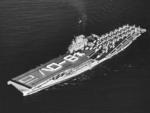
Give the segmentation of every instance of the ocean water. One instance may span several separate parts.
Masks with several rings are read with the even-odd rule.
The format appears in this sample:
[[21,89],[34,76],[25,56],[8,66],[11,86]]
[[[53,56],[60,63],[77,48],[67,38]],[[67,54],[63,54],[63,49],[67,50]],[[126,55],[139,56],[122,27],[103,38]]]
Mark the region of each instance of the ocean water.
[[[149,33],[150,25],[150,10],[148,1],[136,0],[61,0],[0,0],[0,70],[1,71],[0,78],[0,113],[149,113],[150,97],[149,98],[150,72],[150,31]],[[74,36],[81,34],[88,35],[93,33],[101,35],[125,24],[131,24],[139,25],[147,29],[147,32],[140,37],[129,47],[123,52],[109,60],[101,64],[92,70],[85,73],[75,80],[72,80],[65,83],[29,97],[24,97],[14,88],[10,86],[7,86],[7,81],[10,79],[52,59],[66,52],[67,48]]]

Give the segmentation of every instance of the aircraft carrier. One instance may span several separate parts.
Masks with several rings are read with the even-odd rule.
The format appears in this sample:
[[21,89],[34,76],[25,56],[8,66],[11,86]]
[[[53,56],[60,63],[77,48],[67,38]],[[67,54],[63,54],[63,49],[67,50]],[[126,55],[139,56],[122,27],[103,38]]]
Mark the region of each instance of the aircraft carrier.
[[12,85],[18,89],[19,91],[23,93],[23,96],[25,96],[33,94],[54,85],[61,83],[78,75],[86,71],[91,69],[102,62],[110,58],[119,53],[125,49],[135,40],[147,30],[138,26],[132,25],[132,26],[127,24],[101,36],[95,35],[97,34],[92,34],[89,36],[80,35],[75,37],[72,42],[68,48],[68,50],[65,54],[51,60],[45,64],[42,65],[25,73],[13,78],[7,82],[8,85]]

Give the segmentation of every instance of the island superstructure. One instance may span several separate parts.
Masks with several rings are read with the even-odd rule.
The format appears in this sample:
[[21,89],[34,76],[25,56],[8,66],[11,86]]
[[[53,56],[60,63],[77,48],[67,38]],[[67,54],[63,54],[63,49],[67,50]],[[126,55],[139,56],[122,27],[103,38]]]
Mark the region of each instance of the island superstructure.
[[65,54],[51,60],[45,64],[42,65],[25,73],[13,78],[7,82],[8,85],[12,85],[18,89],[19,91],[23,93],[23,96],[31,95],[32,94],[40,91],[49,87],[63,82],[67,80],[77,76],[86,71],[91,69],[102,62],[110,58],[119,53],[125,49],[135,40],[143,33],[147,30],[140,27],[136,27],[135,25],[132,26],[127,24],[112,31],[101,36],[95,35],[97,34],[92,34],[89,36],[80,35],[75,37],[72,42],[70,46],[69,45],[68,50]]

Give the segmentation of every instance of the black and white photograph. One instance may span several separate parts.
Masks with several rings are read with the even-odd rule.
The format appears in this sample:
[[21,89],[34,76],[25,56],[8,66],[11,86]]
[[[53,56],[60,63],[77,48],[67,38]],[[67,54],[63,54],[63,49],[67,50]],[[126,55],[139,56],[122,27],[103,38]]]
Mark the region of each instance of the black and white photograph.
[[150,113],[150,2],[147,0],[0,0],[0,85],[0,113]]

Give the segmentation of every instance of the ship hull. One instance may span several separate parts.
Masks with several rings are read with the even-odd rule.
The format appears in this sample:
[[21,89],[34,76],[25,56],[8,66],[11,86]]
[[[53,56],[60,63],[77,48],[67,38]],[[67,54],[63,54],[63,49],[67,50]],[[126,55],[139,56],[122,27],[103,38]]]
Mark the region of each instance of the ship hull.
[[89,36],[86,38],[84,38],[84,35],[81,35],[76,38],[77,39],[72,41],[73,45],[72,44],[69,48],[69,53],[67,53],[55,59],[53,59],[47,63],[23,74],[14,78],[7,83],[8,85],[12,85],[17,88],[20,92],[22,92],[24,97],[25,96],[30,95],[38,92],[42,90],[53,86],[68,80],[79,75],[84,72],[91,69],[108,59],[109,59],[118,54],[124,50],[129,46],[131,45],[133,41],[137,39],[142,33],[146,32],[146,29],[141,29],[143,28],[132,26],[126,25],[122,27],[100,37],[97,35],[93,35]]
[[23,94],[23,96],[27,96],[38,92],[43,90],[44,89],[49,88],[56,85],[64,82],[77,76],[89,70],[90,70],[106,60],[110,58],[111,57],[106,57],[108,58],[104,58],[99,61],[96,61],[96,60],[92,63],[89,65],[88,65],[77,71],[72,74],[69,75],[64,78],[61,78],[57,80],[51,81],[46,82],[48,83],[43,83],[38,86],[36,86],[36,87],[24,92],[22,92]]
[[23,96],[25,96],[33,94],[42,90],[50,87],[64,82],[70,79],[72,79],[72,78],[77,76],[88,70],[92,69],[94,67],[99,64],[96,60],[95,62],[93,62],[92,66],[86,66],[83,68],[75,72],[74,73],[67,76],[63,78],[57,79],[59,80],[51,81],[47,81],[49,82],[42,84],[44,85],[39,86],[41,87],[39,89],[37,85],[37,89],[36,87],[26,92],[23,92]]

